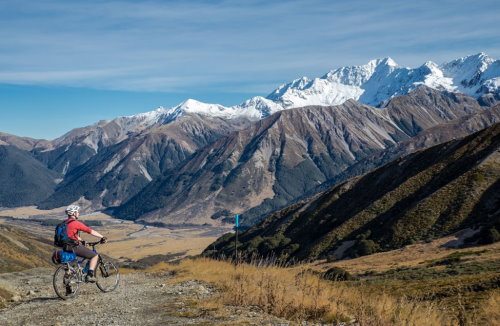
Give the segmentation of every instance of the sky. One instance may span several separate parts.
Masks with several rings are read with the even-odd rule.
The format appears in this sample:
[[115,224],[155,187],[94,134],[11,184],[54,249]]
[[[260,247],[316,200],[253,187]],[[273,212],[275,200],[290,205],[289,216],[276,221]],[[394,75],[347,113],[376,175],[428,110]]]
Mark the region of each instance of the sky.
[[370,59],[391,57],[401,66],[417,67],[430,59],[438,64],[483,51],[496,60],[500,58],[500,0],[460,1],[445,0],[393,1],[353,0],[349,1],[323,0],[268,1],[254,0],[225,1],[95,0],[75,1],[53,0],[0,0],[0,132],[35,138],[53,139],[74,128],[89,125],[101,120],[150,111],[160,106],[172,107],[189,98],[229,106],[238,104],[253,96],[266,96],[280,85],[301,77],[320,77],[332,69],[344,66],[366,64]]

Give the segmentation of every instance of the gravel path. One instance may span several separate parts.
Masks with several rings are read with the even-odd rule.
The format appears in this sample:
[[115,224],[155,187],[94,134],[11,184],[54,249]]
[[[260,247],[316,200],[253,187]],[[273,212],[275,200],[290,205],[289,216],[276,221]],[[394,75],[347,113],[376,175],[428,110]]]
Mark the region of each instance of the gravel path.
[[157,274],[133,273],[122,275],[120,286],[112,293],[102,293],[94,284],[83,284],[78,297],[64,301],[57,297],[52,287],[52,275],[55,269],[37,268],[23,272],[0,274],[0,287],[16,293],[8,307],[0,310],[0,325],[51,325],[55,326],[76,325],[233,325],[288,325],[288,322],[265,314],[255,308],[243,307],[224,307],[215,314],[199,309],[193,303],[200,299],[212,296],[214,292],[209,285],[194,281],[188,281],[171,285],[165,284],[169,277],[167,274]]

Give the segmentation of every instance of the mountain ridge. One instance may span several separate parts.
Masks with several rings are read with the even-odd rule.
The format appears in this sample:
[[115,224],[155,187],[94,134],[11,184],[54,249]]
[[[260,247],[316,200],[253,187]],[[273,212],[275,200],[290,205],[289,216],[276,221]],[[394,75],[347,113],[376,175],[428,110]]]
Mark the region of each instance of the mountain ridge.
[[[498,208],[500,204],[498,179],[500,174],[500,122],[464,138],[450,141],[400,158],[366,174],[346,181],[308,199],[290,206],[269,216],[263,221],[240,235],[240,251],[245,257],[258,256],[272,256],[286,260],[312,260],[334,255],[338,258],[353,257],[398,248],[414,242],[443,236],[464,228],[492,227],[496,228],[500,225]],[[229,254],[234,248],[234,234],[220,238],[204,252],[209,255]],[[343,245],[347,250],[338,251]]]

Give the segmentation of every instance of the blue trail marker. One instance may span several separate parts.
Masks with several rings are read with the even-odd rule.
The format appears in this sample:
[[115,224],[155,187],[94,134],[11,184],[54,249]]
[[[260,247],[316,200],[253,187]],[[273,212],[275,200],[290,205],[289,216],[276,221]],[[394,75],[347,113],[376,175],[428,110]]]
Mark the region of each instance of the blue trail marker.
[[235,217],[235,226],[236,230],[235,245],[235,260],[236,266],[238,263],[237,244],[238,240],[238,236],[239,220],[239,214],[236,214]]

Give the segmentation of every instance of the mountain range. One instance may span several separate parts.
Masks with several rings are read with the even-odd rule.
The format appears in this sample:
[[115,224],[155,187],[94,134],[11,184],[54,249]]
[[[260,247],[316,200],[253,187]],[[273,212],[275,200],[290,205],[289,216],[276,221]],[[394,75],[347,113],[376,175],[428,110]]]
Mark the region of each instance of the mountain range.
[[[376,167],[415,149],[424,148],[455,137],[464,135],[460,128],[437,127],[448,122],[463,119],[469,123],[467,134],[498,122],[498,115],[493,106],[500,102],[500,62],[480,53],[440,65],[429,62],[415,69],[400,67],[390,58],[370,61],[367,65],[335,69],[316,79],[301,78],[281,86],[266,97],[255,97],[233,107],[202,103],[191,99],[169,109],[162,108],[146,113],[99,122],[90,126],[75,129],[52,141],[37,140],[0,133],[3,186],[7,194],[12,188],[39,190],[34,196],[10,195],[8,200],[0,196],[0,206],[16,206],[38,204],[40,208],[52,208],[77,202],[89,209],[109,209],[118,217],[149,222],[222,224],[235,213],[243,213],[245,223],[250,226],[269,213],[284,207],[321,187],[365,171],[359,167],[363,160],[371,160],[370,167]],[[420,136],[420,143],[411,140]]]

